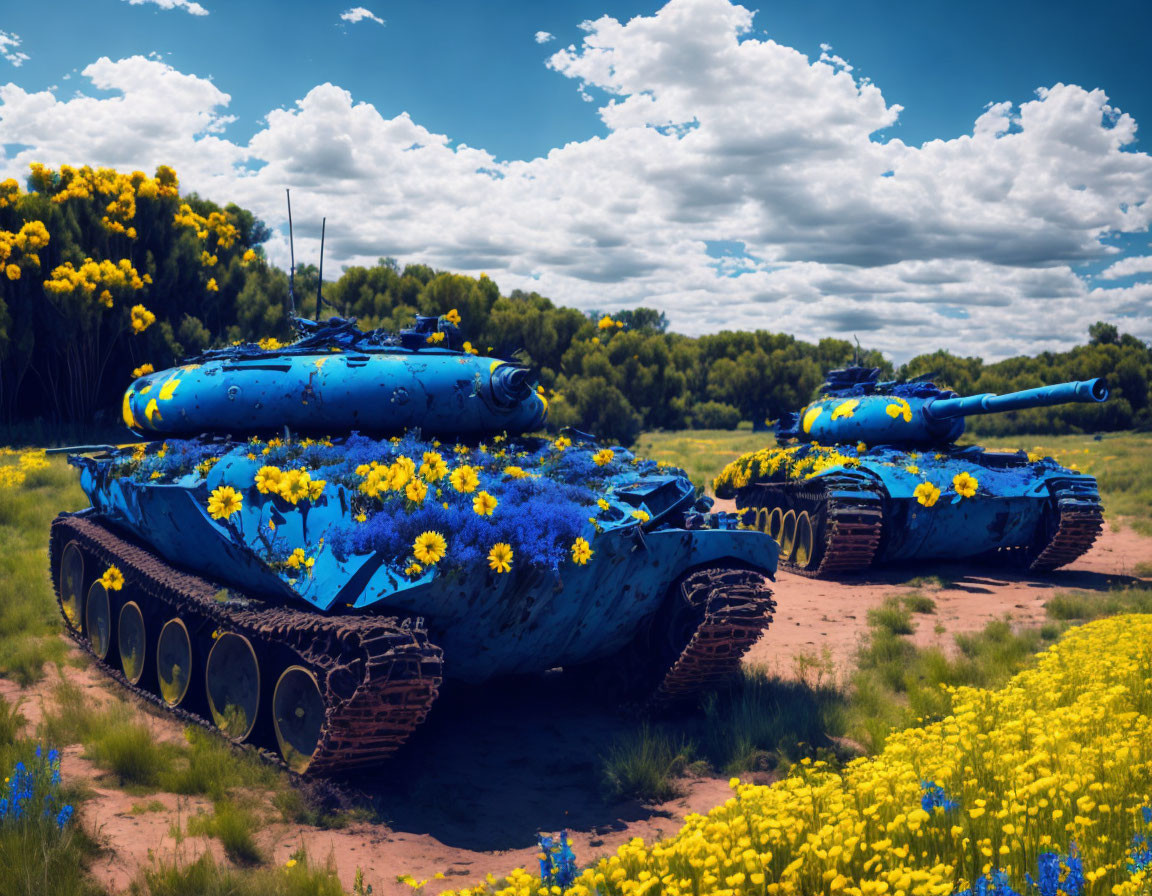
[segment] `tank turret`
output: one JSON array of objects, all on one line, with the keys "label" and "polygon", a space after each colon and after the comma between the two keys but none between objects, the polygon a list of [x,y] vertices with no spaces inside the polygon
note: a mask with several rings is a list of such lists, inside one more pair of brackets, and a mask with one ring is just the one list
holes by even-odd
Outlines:
[{"label": "tank turret", "polygon": [[460,338],[454,311],[397,334],[360,331],[351,320],[295,321],[302,337],[292,344],[241,344],[210,352],[134,381],[122,402],[125,424],[148,442],[72,450],[91,508],[55,519],[50,542],[51,571],[68,631],[117,681],[158,706],[275,755],[299,773],[328,776],[378,762],[403,742],[425,716],[444,678],[479,683],[500,675],[539,673],[554,667],[605,667],[643,703],[660,704],[691,697],[730,674],[772,619],[776,544],[764,534],[739,528],[734,514],[712,513],[685,474],[575,432],[533,437],[545,421],[548,403],[527,367],[480,356]]},{"label": "tank turret", "polygon": [[1108,389],[1103,379],[1069,382],[999,395],[988,393],[963,397],[924,381],[901,383],[879,383],[877,369],[849,368],[831,372],[821,390],[823,396],[796,414],[786,415],[777,425],[777,437],[827,445],[841,444],[898,445],[923,447],[956,442],[965,431],[965,417],[1076,402],[1096,403],[1108,399]]},{"label": "tank turret", "polygon": [[877,368],[850,367],[830,372],[818,398],[797,413],[784,415],[777,424],[778,445],[744,455],[725,468],[714,482],[717,496],[734,497],[746,523],[770,534],[780,543],[782,565],[807,575],[833,577],[863,570],[875,563],[917,559],[1009,556],[1040,572],[1067,564],[1087,551],[1102,528],[1102,512],[1095,480],[1046,458],[1025,453],[987,453],[977,447],[957,447],[968,416],[1075,402],[1103,402],[1109,394],[1103,379],[1069,382],[1001,395],[985,394],[961,397],[924,379],[896,383],[879,382]]}]

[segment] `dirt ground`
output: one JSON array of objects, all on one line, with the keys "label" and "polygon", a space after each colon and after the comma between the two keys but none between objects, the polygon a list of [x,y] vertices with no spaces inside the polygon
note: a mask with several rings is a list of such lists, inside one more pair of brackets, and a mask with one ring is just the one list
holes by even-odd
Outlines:
[{"label": "dirt ground", "polygon": [[[259,835],[272,862],[283,863],[303,844],[314,861],[331,857],[348,889],[358,867],[378,895],[411,893],[396,877],[405,873],[429,882],[427,893],[478,882],[489,872],[499,875],[534,861],[536,832],[569,829],[581,863],[611,852],[633,836],[652,840],[674,833],[687,813],[705,811],[729,797],[726,780],[689,778],[679,799],[657,806],[607,802],[601,794],[599,758],[631,720],[594,703],[554,676],[492,688],[447,690],[422,728],[393,760],[376,771],[377,779],[356,781],[383,824],[360,823],[334,832],[273,822]],[[1044,604],[1057,590],[1101,590],[1133,580],[1137,564],[1152,563],[1152,538],[1109,527],[1091,551],[1068,569],[1040,576],[960,564],[909,566],[871,573],[844,584],[780,573],[776,584],[778,609],[773,626],[746,658],[787,675],[797,674],[803,656],[829,659],[838,675],[850,671],[853,652],[866,627],[867,610],[888,596],[918,589],[936,601],[936,613],[918,617],[917,643],[949,645],[954,634],[979,630],[990,620],[1010,615],[1015,624],[1038,625],[1044,618]],[[209,848],[220,857],[218,842],[192,837],[177,846],[172,829],[194,812],[211,810],[208,801],[161,794],[128,794],[112,785],[73,747],[64,754],[65,777],[88,785],[93,794],[83,807],[83,822],[106,847],[92,871],[112,892],[121,891],[152,856],[171,856],[176,849],[188,860]],[[27,690],[0,679],[0,694],[24,701],[23,712],[34,725],[51,690],[51,680]],[[65,674],[103,700],[109,688],[98,671],[68,666]],[[180,738],[180,726],[146,712],[157,738]],[[265,796],[252,796],[271,818],[279,817]],[[133,813],[133,808],[159,800],[164,809]],[[940,577],[940,584],[916,581],[929,576]]]}]

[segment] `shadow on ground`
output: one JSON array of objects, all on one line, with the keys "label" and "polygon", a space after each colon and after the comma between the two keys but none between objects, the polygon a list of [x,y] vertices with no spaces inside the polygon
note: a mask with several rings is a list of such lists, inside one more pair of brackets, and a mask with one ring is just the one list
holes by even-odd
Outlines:
[{"label": "shadow on ground", "polygon": [[617,709],[613,694],[591,695],[587,687],[557,673],[537,678],[512,679],[474,687],[446,687],[424,723],[393,759],[379,768],[377,782],[356,781],[357,788],[368,795],[376,815],[392,829],[429,834],[450,847],[487,851],[520,848],[535,844],[537,833],[567,828],[604,833],[625,828],[625,823],[665,814],[633,802],[610,802],[603,794],[601,758],[616,737],[635,726],[635,719]]}]

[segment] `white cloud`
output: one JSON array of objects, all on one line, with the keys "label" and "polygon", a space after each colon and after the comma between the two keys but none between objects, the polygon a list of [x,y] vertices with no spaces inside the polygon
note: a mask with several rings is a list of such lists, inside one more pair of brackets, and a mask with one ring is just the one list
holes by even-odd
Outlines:
[{"label": "white cloud", "polygon": [[125,0],[131,5],[136,6],[148,4],[153,4],[164,10],[182,9],[194,16],[206,16],[210,13],[206,8],[193,0]]},{"label": "white cloud", "polygon": [[356,7],[348,10],[341,14],[340,19],[351,23],[356,23],[366,19],[377,23],[381,25],[386,25],[385,20],[377,16],[369,10],[363,7]]},{"label": "white cloud", "polygon": [[30,58],[27,54],[18,49],[22,42],[18,35],[0,30],[0,56],[17,68]]},{"label": "white cloud", "polygon": [[554,35],[546,31],[536,31],[534,38],[536,43],[541,44],[548,43],[554,39]]},{"label": "white cloud", "polygon": [[[327,255],[339,264],[372,263],[382,255],[495,277],[503,289],[534,289],[563,304],[602,311],[643,304],[664,309],[676,330],[689,333],[761,327],[807,338],[855,335],[900,359],[942,346],[991,358],[1076,344],[1093,321],[1108,318],[1141,338],[1152,338],[1152,284],[1095,288],[1074,270],[1078,262],[1107,256],[1103,236],[1147,230],[1152,213],[1152,157],[1134,150],[1135,121],[1110,106],[1104,92],[1057,83],[1025,103],[992,102],[965,136],[913,146],[881,135],[900,115],[875,85],[857,79],[828,47],[817,60],[750,32],[753,14],[724,0],[674,0],[655,14],[621,23],[607,16],[584,24],[583,42],[554,53],[548,64],[596,101],[609,133],[553,149],[545,157],[505,162],[431,132],[405,114],[390,118],[333,84],[318,85],[289,109],[273,110],[247,144],[222,137],[229,97],[209,81],[145,58],[97,61],[83,71],[93,84],[117,96],[63,98],[0,86],[0,128],[8,141],[32,147],[0,161],[0,176],[25,176],[30,161],[112,164],[128,169],[174,164],[186,189],[245,206],[274,226],[284,226],[283,187],[292,186],[299,257],[315,256],[320,217],[329,218]],[[748,256],[737,263],[708,255],[709,241],[741,242]],[[286,263],[286,241],[279,236],[268,246],[272,258]]]},{"label": "white cloud", "polygon": [[1152,256],[1132,256],[1121,259],[1101,272],[1098,276],[1103,279],[1116,279],[1141,274],[1152,273]]}]

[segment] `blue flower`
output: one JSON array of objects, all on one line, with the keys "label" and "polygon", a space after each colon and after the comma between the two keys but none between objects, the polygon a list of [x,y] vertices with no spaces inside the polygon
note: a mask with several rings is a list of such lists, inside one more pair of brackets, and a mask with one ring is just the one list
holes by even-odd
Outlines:
[{"label": "blue flower", "polygon": [[922,781],[921,786],[923,793],[921,801],[921,806],[924,811],[931,812],[936,808],[941,808],[946,812],[950,812],[959,808],[959,803],[950,799],[942,787],[934,782]]},{"label": "blue flower", "polygon": [[1038,877],[1034,880],[1030,874],[1026,875],[1028,884],[1039,891],[1039,896],[1057,896],[1058,892],[1070,896],[1079,896],[1083,889],[1084,881],[1081,859],[1077,856],[1076,842],[1072,842],[1069,855],[1064,856],[1051,852],[1042,853],[1038,859]]},{"label": "blue flower", "polygon": [[568,840],[566,831],[562,830],[556,838],[540,835],[539,844],[542,857],[540,861],[541,881],[545,883],[567,889],[573,884],[577,873],[576,860]]}]

